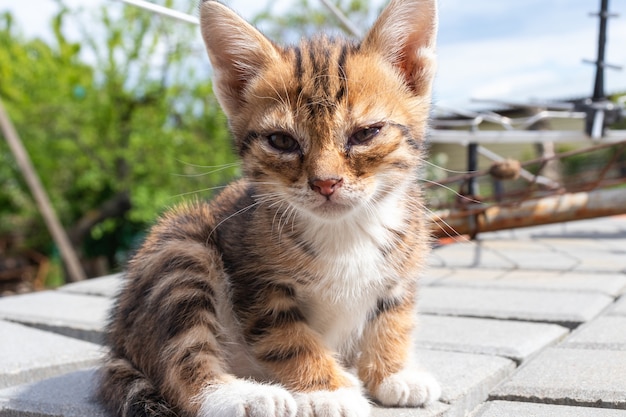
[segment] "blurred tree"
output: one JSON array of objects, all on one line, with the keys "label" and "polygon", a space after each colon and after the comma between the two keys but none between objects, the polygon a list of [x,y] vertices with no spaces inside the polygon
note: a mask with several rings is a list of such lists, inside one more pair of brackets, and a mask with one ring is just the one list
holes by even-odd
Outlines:
[{"label": "blurred tree", "polygon": [[[266,9],[257,15],[253,21],[257,25],[259,25],[270,38],[290,42],[296,42],[302,37],[306,37],[319,32],[332,34],[337,33],[350,34],[337,18],[318,0],[294,0],[292,6],[285,13],[276,13],[277,2],[268,2]],[[337,7],[353,24],[364,32],[373,19],[371,8],[367,0],[331,0],[331,3]]]},{"label": "blurred tree", "polygon": [[[138,234],[166,207],[178,203],[181,195],[208,196],[211,189],[229,180],[237,172],[224,118],[214,98],[207,71],[196,71],[198,55],[192,40],[198,38],[193,27],[159,18],[138,8],[121,7],[102,7],[96,20],[79,15],[84,23],[84,39],[80,44],[69,41],[63,31],[65,19],[73,15],[64,6],[53,21],[54,42],[47,43],[40,39],[28,40],[20,34],[11,15],[5,13],[0,19],[0,93],[62,221],[69,231],[75,246],[83,251],[85,257],[106,256],[111,268],[122,261]],[[30,246],[49,253],[51,244],[40,217],[4,142],[0,140],[0,233],[19,233]]]}]

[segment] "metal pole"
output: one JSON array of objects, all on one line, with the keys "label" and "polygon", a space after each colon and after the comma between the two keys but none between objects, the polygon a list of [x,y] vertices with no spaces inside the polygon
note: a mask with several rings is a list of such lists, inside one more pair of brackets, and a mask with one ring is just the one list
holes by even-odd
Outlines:
[{"label": "metal pole", "polygon": [[604,79],[605,57],[607,23],[609,15],[608,14],[608,0],[601,0],[601,8],[599,15],[600,20],[598,42],[598,51],[596,63],[596,70],[593,94],[592,98],[594,102],[606,99],[604,88]]},{"label": "metal pole", "polygon": [[363,36],[360,30],[344,15],[342,11],[335,6],[328,0],[320,0],[323,4],[341,23],[352,35],[359,39]]},{"label": "metal pole", "polygon": [[158,14],[183,21],[192,24],[199,25],[199,20],[197,17],[181,12],[146,1],[142,0],[120,0],[126,3]]},{"label": "metal pole", "polygon": [[86,277],[79,260],[74,250],[66,233],[57,217],[55,212],[26,151],[0,99],[0,127],[6,139],[18,165],[23,174],[43,218],[53,238],[59,249],[68,271],[70,281],[77,281],[84,280]]},{"label": "metal pole", "polygon": [[[474,142],[468,144],[467,149],[467,169],[470,174],[478,170],[478,144]],[[473,197],[478,196],[478,188],[477,183],[475,177],[470,177],[467,181],[467,192],[469,196]]]}]

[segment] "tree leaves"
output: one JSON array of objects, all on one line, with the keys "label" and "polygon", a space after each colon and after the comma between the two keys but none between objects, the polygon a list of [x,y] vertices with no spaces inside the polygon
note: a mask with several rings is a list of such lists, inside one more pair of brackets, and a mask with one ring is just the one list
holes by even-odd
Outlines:
[{"label": "tree leaves", "polygon": [[[99,210],[109,201],[124,193],[129,195],[131,208],[116,219],[104,219],[96,225],[87,242],[74,242],[87,254],[120,261],[119,253],[125,253],[129,248],[110,236],[147,227],[164,208],[178,203],[184,198],[209,197],[211,192],[193,192],[211,189],[231,179],[237,173],[234,166],[209,175],[198,175],[207,170],[179,162],[208,166],[230,164],[234,160],[224,117],[211,93],[211,84],[207,77],[198,75],[198,62],[202,62],[193,47],[197,34],[188,26],[156,17],[133,7],[112,6],[108,3],[94,18],[62,7],[51,23],[54,35],[53,40],[25,39],[20,33],[12,16],[7,13],[0,15],[0,94],[65,227],[70,230],[89,214]],[[0,234],[10,231],[22,235],[31,247],[46,251],[51,248],[51,242],[4,141],[0,142]],[[84,29],[80,43],[71,41],[64,35],[68,19],[78,19]],[[19,230],[11,227],[19,219]]]}]

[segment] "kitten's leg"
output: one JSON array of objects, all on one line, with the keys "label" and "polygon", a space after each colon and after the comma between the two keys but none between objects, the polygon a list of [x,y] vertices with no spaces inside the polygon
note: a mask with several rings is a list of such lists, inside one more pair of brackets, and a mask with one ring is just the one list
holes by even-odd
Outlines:
[{"label": "kitten's leg", "polygon": [[[117,410],[119,416],[128,417],[137,415],[158,416],[149,400],[161,398],[163,406],[169,405],[178,415],[205,417],[294,417],[296,412],[296,403],[291,394],[283,388],[257,384],[237,379],[232,375],[228,362],[228,355],[232,348],[232,332],[227,326],[232,313],[228,297],[227,280],[218,251],[202,242],[187,239],[188,233],[178,240],[171,226],[164,233],[169,233],[168,238],[149,242],[140,255],[136,257],[128,271],[128,288],[119,301],[108,335],[114,354],[125,358],[122,362],[107,365],[101,384],[106,390],[104,398],[111,401],[110,408]],[[146,386],[145,395],[139,397],[135,389]],[[121,410],[146,410],[144,414],[132,414]],[[120,398],[114,393],[125,393]]]},{"label": "kitten's leg", "polygon": [[441,388],[435,379],[428,373],[419,369],[413,361],[413,340],[412,336],[415,317],[414,302],[408,298],[404,300],[391,300],[379,303],[381,307],[374,318],[369,323],[364,334],[362,352],[357,365],[359,376],[372,396],[384,406],[417,406],[426,405],[437,400],[441,393]]},{"label": "kitten's leg", "polygon": [[264,305],[249,316],[245,337],[257,359],[274,379],[293,392],[298,405],[297,417],[364,417],[369,415],[371,405],[364,396],[358,379],[343,369],[324,345],[319,335],[310,328],[299,309],[292,290],[281,285],[277,286],[267,285],[258,298],[264,300]]},{"label": "kitten's leg", "polygon": [[[197,278],[203,281],[187,285],[190,291],[186,292],[181,284],[182,278],[178,278],[175,288],[167,296],[167,301],[158,304],[165,310],[160,312],[162,326],[171,330],[161,352],[161,358],[167,363],[163,389],[169,398],[178,398],[186,409],[198,417],[294,417],[296,413],[296,403],[292,395],[284,388],[236,378],[231,372],[228,362],[228,356],[233,347],[232,329],[225,327],[225,323],[232,321],[230,317],[231,307],[228,301],[228,294],[224,284],[227,280],[219,266],[219,260],[215,259],[211,264],[210,270],[201,271]],[[190,282],[193,271],[187,267],[184,280]],[[202,283],[213,282],[209,288]]]}]

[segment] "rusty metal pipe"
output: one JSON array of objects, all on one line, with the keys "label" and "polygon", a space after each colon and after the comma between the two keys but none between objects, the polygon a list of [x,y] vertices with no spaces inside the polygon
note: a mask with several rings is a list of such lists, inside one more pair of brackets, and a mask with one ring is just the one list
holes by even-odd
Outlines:
[{"label": "rusty metal pipe", "polygon": [[435,212],[431,216],[432,232],[435,237],[451,237],[461,235],[475,236],[477,233],[534,226],[614,215],[626,214],[626,188],[616,188],[614,189],[596,190],[588,192],[569,193],[524,201],[518,204],[510,206],[488,206],[474,205],[461,209],[454,209]]}]

